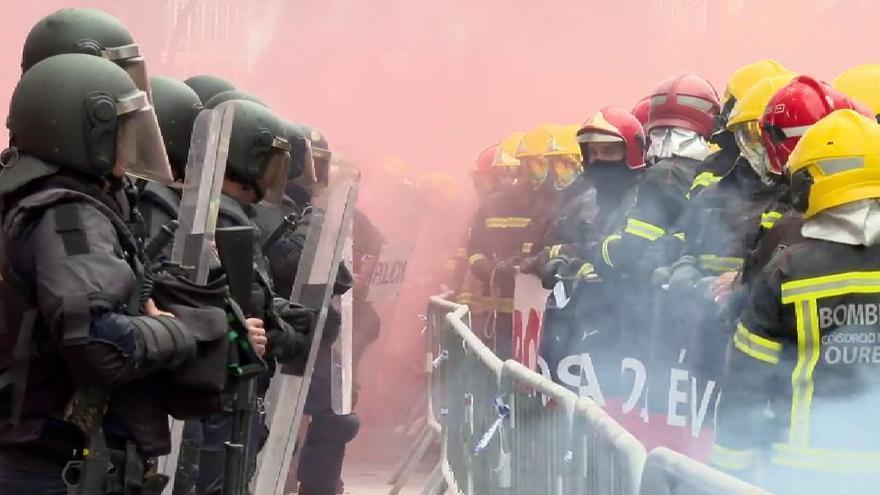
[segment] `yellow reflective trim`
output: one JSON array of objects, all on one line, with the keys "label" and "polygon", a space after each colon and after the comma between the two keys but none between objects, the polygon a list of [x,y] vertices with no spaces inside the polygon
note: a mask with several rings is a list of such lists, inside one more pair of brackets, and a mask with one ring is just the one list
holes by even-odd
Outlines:
[{"label": "yellow reflective trim", "polygon": [[684,232],[681,232],[673,234],[673,237],[683,242],[687,241],[686,240],[686,235]]},{"label": "yellow reflective trim", "polygon": [[532,250],[533,246],[533,242],[524,242],[522,246],[522,253],[525,254],[530,254]]},{"label": "yellow reflective trim", "polygon": [[472,266],[478,262],[483,260],[487,260],[488,259],[485,255],[478,253],[473,255],[468,258],[468,263],[471,267]]},{"label": "yellow reflective trim", "polygon": [[761,226],[766,229],[771,229],[776,223],[776,222],[782,218],[782,213],[775,211],[768,211],[763,213],[761,219]]},{"label": "yellow reflective trim", "polygon": [[456,298],[456,302],[460,304],[469,304],[473,302],[474,298],[473,299],[473,294],[468,292],[460,292]]},{"label": "yellow reflective trim", "polygon": [[549,250],[549,258],[554,258],[558,257],[560,250],[562,249],[562,245],[553,245]]},{"label": "yellow reflective trim", "polygon": [[869,272],[851,272],[786,282],[782,286],[782,303],[788,303],[810,299],[815,299],[855,293],[880,293],[880,272],[876,271]]},{"label": "yellow reflective trim", "polygon": [[797,447],[784,444],[774,444],[772,448],[773,453],[771,459],[773,463],[804,470],[843,474],[873,474],[880,473],[880,451],[850,451]]},{"label": "yellow reflective trim", "polygon": [[613,268],[614,265],[611,259],[609,250],[610,244],[617,241],[621,239],[621,236],[617,234],[609,235],[603,242],[602,247],[602,255],[603,259],[607,265]]},{"label": "yellow reflective trim", "polygon": [[627,220],[627,225],[624,231],[627,233],[643,238],[653,242],[665,235],[666,231],[661,227],[635,219],[631,218]]},{"label": "yellow reflective trim", "polygon": [[588,275],[594,272],[594,266],[589,263],[584,263],[580,268],[574,277],[580,278],[584,278]]},{"label": "yellow reflective trim", "polygon": [[702,172],[696,176],[694,180],[690,189],[691,191],[698,187],[705,187],[718,182],[723,178],[715,175],[711,172]]},{"label": "yellow reflective trim", "polygon": [[800,447],[806,447],[809,443],[809,431],[810,409],[814,391],[813,372],[820,356],[820,340],[818,322],[818,308],[815,300],[799,301],[795,306],[798,340],[797,351],[798,357],[796,366],[792,374],[792,392],[791,419],[789,444]]},{"label": "yellow reflective trim", "polygon": [[524,228],[530,225],[532,219],[527,217],[489,217],[485,219],[485,226],[488,228],[504,229],[505,228]]},{"label": "yellow reflective trim", "polygon": [[757,460],[757,454],[754,449],[742,450],[737,450],[726,448],[717,444],[713,444],[710,459],[711,463],[728,470],[739,471],[747,470],[754,466]]},{"label": "yellow reflective trim", "polygon": [[747,355],[755,359],[771,364],[778,364],[780,360],[781,345],[752,333],[744,326],[738,322],[738,328],[733,339],[735,348]]}]

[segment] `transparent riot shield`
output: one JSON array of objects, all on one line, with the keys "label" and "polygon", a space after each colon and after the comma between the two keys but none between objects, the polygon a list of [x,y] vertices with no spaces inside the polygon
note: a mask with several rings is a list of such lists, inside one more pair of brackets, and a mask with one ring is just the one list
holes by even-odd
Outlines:
[{"label": "transparent riot shield", "polygon": [[[353,289],[340,296],[341,327],[339,336],[331,348],[331,403],[334,413],[341,415],[350,414],[352,410],[353,388],[353,344],[352,339],[354,311]],[[353,240],[352,225],[349,224],[344,242],[343,259],[348,269],[353,270]]]},{"label": "transparent riot shield", "polygon": [[[178,216],[179,225],[172,245],[171,262],[185,269],[189,279],[198,284],[206,284],[210,257],[219,207],[234,113],[234,106],[230,103],[225,103],[211,110],[204,110],[198,115],[194,124],[186,168],[186,173]],[[171,477],[164,493],[172,493],[182,438],[183,422],[169,418],[170,423],[172,452],[158,459],[158,471]]]},{"label": "transparent riot shield", "polygon": [[186,168],[186,173],[178,217],[179,226],[172,247],[171,262],[187,270],[192,281],[199,284],[206,283],[215,227],[219,210],[222,185],[225,174],[229,143],[234,115],[234,105],[230,102],[226,102],[211,110],[202,111],[195,120]]},{"label": "transparent riot shield", "polygon": [[327,188],[313,199],[312,213],[290,300],[305,306],[320,309],[305,370],[304,376],[295,376],[285,367],[277,369],[265,400],[267,422],[269,426],[269,436],[258,461],[252,487],[254,495],[284,495],[286,480],[298,434],[313,370],[327,315],[328,307],[343,251],[344,235],[349,224],[357,192],[358,176],[354,169],[343,169]]}]

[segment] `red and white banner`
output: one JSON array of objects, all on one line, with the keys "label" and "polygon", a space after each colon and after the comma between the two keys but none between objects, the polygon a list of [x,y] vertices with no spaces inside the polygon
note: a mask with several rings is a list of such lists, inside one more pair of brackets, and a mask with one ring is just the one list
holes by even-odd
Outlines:
[{"label": "red and white banner", "polygon": [[515,279],[513,325],[513,358],[534,371],[537,367],[538,353],[543,323],[543,316],[549,291],[543,288],[540,279],[532,275],[518,273]]}]

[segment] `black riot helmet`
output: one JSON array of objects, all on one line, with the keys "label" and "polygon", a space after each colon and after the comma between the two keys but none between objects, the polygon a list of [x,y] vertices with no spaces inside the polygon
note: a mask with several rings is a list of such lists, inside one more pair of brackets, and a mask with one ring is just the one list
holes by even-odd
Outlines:
[{"label": "black riot helmet", "polygon": [[184,177],[191,137],[195,120],[199,113],[204,108],[197,94],[188,86],[181,81],[171,78],[159,76],[149,78],[153,92],[153,103],[170,164],[175,180],[182,180]]},{"label": "black riot helmet", "polygon": [[55,55],[76,53],[102,57],[115,63],[127,71],[139,88],[151,95],[144,60],[141,56],[139,47],[134,41],[126,26],[113,16],[97,10],[80,8],[65,8],[57,11],[43,18],[34,25],[26,38],[22,53],[21,69],[23,73],[41,61]]},{"label": "black riot helmet", "polygon": [[288,121],[284,121],[286,135],[291,148],[291,164],[287,173],[288,180],[294,180],[301,176],[305,168],[306,164],[308,149],[307,140],[304,129],[298,124]]},{"label": "black riot helmet", "polygon": [[215,95],[226,91],[235,90],[235,86],[228,81],[212,75],[196,75],[184,80],[185,84],[195,91],[204,105],[208,100]]},{"label": "black riot helmet", "polygon": [[324,135],[313,128],[306,125],[300,124],[303,134],[310,143],[311,151],[311,160],[306,159],[304,170],[296,180],[299,185],[314,193],[315,188],[325,187],[329,183],[330,163],[332,156],[328,143]]},{"label": "black riot helmet", "polygon": [[290,158],[290,146],[287,140],[285,129],[280,119],[267,109],[253,102],[244,100],[235,100],[227,104],[234,104],[234,116],[228,151],[226,173],[227,177],[252,188],[257,195],[258,201],[263,200],[271,204],[280,205],[282,201]]},{"label": "black riot helmet", "polygon": [[205,107],[209,109],[213,109],[222,103],[235,100],[246,100],[257,104],[265,108],[269,107],[261,100],[253,94],[239,90],[229,90],[218,93],[205,102]]},{"label": "black riot helmet", "polygon": [[124,70],[103,58],[80,54],[66,54],[51,57],[31,67],[20,79],[12,95],[7,122],[12,146],[21,153],[34,156],[54,165],[97,177],[107,176],[114,168],[138,177],[170,183],[171,173],[155,114],[145,92],[139,89]]}]

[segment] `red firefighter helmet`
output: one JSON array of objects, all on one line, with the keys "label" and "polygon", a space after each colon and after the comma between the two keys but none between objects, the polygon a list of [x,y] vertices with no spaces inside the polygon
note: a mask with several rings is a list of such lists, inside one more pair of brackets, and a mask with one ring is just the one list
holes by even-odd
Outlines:
[{"label": "red firefighter helmet", "polygon": [[481,194],[491,194],[497,187],[497,181],[494,175],[495,170],[492,166],[498,146],[498,144],[493,144],[482,151],[478,156],[473,166],[471,174],[473,185],[476,191]]},{"label": "red firefighter helmet", "polygon": [[492,174],[492,165],[495,157],[496,151],[499,145],[498,142],[485,148],[478,156],[474,164],[472,172],[474,174]]},{"label": "red firefighter helmet", "polygon": [[854,101],[828,84],[809,76],[799,76],[781,89],[771,98],[759,122],[761,130],[762,139],[770,161],[770,171],[781,175],[786,169],[786,162],[803,134],[814,124],[835,110],[852,109],[870,117],[875,117],[869,108]]},{"label": "red firefighter helmet", "polygon": [[715,123],[715,117],[720,109],[719,98],[713,86],[706,80],[701,77],[691,73],[680,73],[665,80],[659,84],[653,92],[650,98],[648,123],[646,129],[649,133],[654,129],[660,127],[676,127],[689,129],[704,137],[708,137],[712,133]]},{"label": "red firefighter helmet", "polygon": [[650,101],[650,96],[646,96],[638,102],[631,110],[631,114],[637,118],[643,128],[647,125],[649,117]]},{"label": "red firefighter helmet", "polygon": [[593,114],[583,125],[577,133],[577,137],[582,149],[582,154],[585,158],[587,154],[585,147],[589,142],[597,142],[622,141],[626,147],[626,161],[629,169],[639,169],[645,167],[646,138],[644,130],[637,117],[623,109],[615,106],[608,106]]}]

